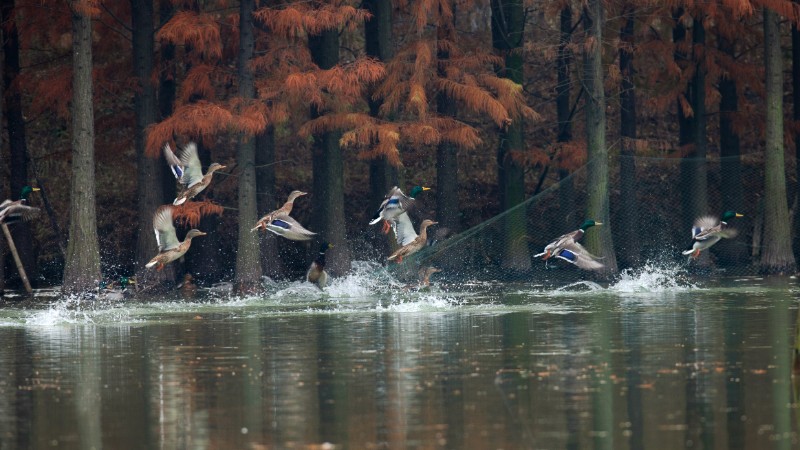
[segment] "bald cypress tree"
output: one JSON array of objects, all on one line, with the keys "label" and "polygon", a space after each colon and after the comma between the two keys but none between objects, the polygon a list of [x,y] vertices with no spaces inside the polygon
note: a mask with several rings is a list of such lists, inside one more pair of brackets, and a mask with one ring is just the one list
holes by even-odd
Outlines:
[{"label": "bald cypress tree", "polygon": [[587,217],[605,224],[594,233],[588,233],[586,240],[590,250],[597,255],[602,257],[606,272],[614,273],[618,270],[611,233],[609,219],[609,171],[608,150],[606,140],[606,104],[603,80],[602,47],[603,6],[601,0],[589,0],[584,9],[584,27],[587,33],[588,47],[584,54],[584,84],[586,88],[586,127],[587,153],[589,162],[587,182],[588,192]]},{"label": "bald cypress tree", "polygon": [[766,120],[765,157],[764,230],[763,245],[760,264],[761,271],[767,273],[792,273],[797,269],[791,246],[790,222],[787,203],[783,139],[783,84],[782,61],[778,15],[773,11],[764,7],[764,35],[766,87]]},{"label": "bald cypress tree", "polygon": [[69,238],[63,280],[63,293],[76,293],[87,292],[95,288],[101,277],[96,218],[95,195],[94,124],[92,68],[92,21],[89,8],[79,2],[71,2],[73,32],[72,36],[73,76],[72,123],[72,174],[71,181]]}]

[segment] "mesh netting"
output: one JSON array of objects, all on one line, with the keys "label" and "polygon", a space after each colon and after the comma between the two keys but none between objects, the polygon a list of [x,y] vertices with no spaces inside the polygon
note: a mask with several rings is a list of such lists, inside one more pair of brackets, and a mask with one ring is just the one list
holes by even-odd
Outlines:
[{"label": "mesh netting", "polygon": [[[750,154],[736,158],[709,158],[701,160],[674,158],[634,157],[626,161],[615,155],[610,162],[611,173],[609,182],[610,214],[606,224],[612,231],[614,252],[619,269],[661,265],[685,265],[687,271],[744,275],[757,273],[761,239],[764,172],[764,154]],[[553,258],[546,262],[534,257],[551,241],[562,234],[577,229],[586,218],[588,164],[562,178],[557,174],[548,175],[541,191],[517,206],[479,225],[426,248],[391,269],[396,273],[416,274],[419,267],[436,266],[455,279],[506,281],[532,278],[544,283],[558,283],[601,276]],[[706,214],[721,216],[724,211],[733,210],[745,216],[730,222],[739,232],[736,238],[719,242],[699,259],[690,261],[681,252],[691,244],[690,228],[694,219],[687,210],[687,203],[706,201]],[[631,180],[635,194],[634,214],[627,214],[622,195],[620,170],[629,173],[631,161],[635,167],[635,176]],[[705,171],[705,196],[702,183],[695,187],[687,174],[693,169]],[[795,173],[794,161],[787,161],[787,173]],[[590,228],[582,243],[593,233],[598,233],[599,228]],[[796,202],[794,189],[789,189],[789,201]],[[794,185],[793,177],[788,177],[790,187]],[[597,254],[602,262],[608,255]]]}]

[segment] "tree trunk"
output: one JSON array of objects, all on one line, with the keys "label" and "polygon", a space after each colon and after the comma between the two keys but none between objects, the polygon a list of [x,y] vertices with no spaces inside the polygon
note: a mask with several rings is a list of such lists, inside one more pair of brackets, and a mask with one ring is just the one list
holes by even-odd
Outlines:
[{"label": "tree trunk", "polygon": [[[275,183],[275,150],[274,129],[271,125],[265,131],[256,136],[256,149],[255,160],[256,164],[257,208],[261,213],[266,213],[275,209],[277,202]],[[258,233],[260,242],[260,257],[262,273],[273,278],[286,276],[286,269],[280,256],[279,247],[279,237],[270,232]]]},{"label": "tree trunk", "polygon": [[637,266],[640,261],[641,251],[639,233],[635,151],[635,141],[637,137],[637,124],[635,87],[633,82],[634,72],[633,66],[634,40],[634,28],[635,8],[628,2],[624,8],[625,21],[620,32],[621,46],[619,52],[619,64],[621,76],[620,97],[620,132],[621,136],[620,159],[620,228],[625,234],[626,238],[621,240],[622,244],[619,249],[623,266],[632,267]]},{"label": "tree trunk", "polygon": [[[800,123],[800,32],[796,23],[792,22],[791,34],[792,38],[792,81],[793,103],[793,118],[796,123]],[[800,133],[795,133],[794,139],[795,143],[795,177],[796,181],[795,188],[795,203],[799,206],[795,206],[793,222],[794,226],[793,235],[793,249],[795,256],[800,255],[800,220]]]},{"label": "tree trunk", "polygon": [[101,277],[95,206],[95,180],[92,66],[92,27],[91,18],[77,11],[72,11],[73,35],[73,88],[72,111],[73,130],[72,143],[73,150],[70,207],[70,226],[69,237],[62,289],[65,294],[88,292],[94,289]]},{"label": "tree trunk", "polygon": [[[235,284],[234,288],[237,293],[251,293],[259,289],[262,273],[259,259],[260,253],[258,235],[249,229],[258,221],[256,189],[255,154],[255,139],[251,136],[240,135],[238,142],[237,163],[239,168],[238,203],[238,240],[236,264]],[[255,96],[254,77],[249,65],[254,52],[254,31],[252,14],[255,6],[255,0],[240,0],[240,41],[237,70],[239,80],[238,95],[246,102],[252,101]]]},{"label": "tree trunk", "polygon": [[[312,153],[314,208],[312,222],[315,228],[311,230],[320,234],[319,238],[334,245],[326,254],[326,267],[333,276],[345,274],[350,268],[350,253],[346,237],[346,228],[344,210],[343,156],[339,144],[339,133],[327,132],[314,142]],[[339,62],[339,43],[338,30],[329,30],[315,36],[309,36],[309,48],[314,62],[322,69],[330,69]],[[312,118],[320,116],[321,112],[312,107]]]},{"label": "tree trunk", "polygon": [[589,162],[587,182],[588,192],[587,217],[606,224],[587,234],[586,242],[590,251],[603,259],[606,274],[617,273],[617,265],[609,220],[609,177],[608,150],[606,146],[606,104],[603,80],[602,43],[603,10],[601,0],[589,0],[584,10],[584,26],[593,44],[584,54],[584,84],[586,88],[586,116],[587,154]]},{"label": "tree trunk", "polygon": [[[441,233],[454,233],[459,231],[461,227],[459,209],[458,182],[458,151],[454,144],[443,142],[438,145],[437,150],[436,172],[437,176],[436,195],[437,220],[439,224],[437,231]],[[454,101],[443,92],[438,92],[437,97],[437,111],[441,116],[455,118],[457,114],[457,107]],[[440,25],[437,30],[437,39],[441,41],[454,41],[454,23],[445,23]],[[450,56],[445,46],[440,46],[436,57],[441,61],[447,60]],[[438,76],[442,78],[446,77],[443,67],[445,65],[440,63]]]},{"label": "tree trunk", "polygon": [[[689,148],[681,162],[681,178],[683,214],[685,230],[690,230],[695,218],[708,214],[707,191],[707,165],[706,161],[707,143],[705,104],[705,66],[703,62],[702,50],[700,54],[693,54],[693,61],[696,66],[694,75],[688,89],[687,96],[693,111],[693,116],[683,119],[687,122],[682,125],[684,135],[681,144]],[[705,45],[705,32],[701,19],[694,18],[692,40],[695,51]]]},{"label": "tree trunk", "polygon": [[[738,212],[743,212],[744,204],[743,186],[741,180],[740,155],[740,141],[732,122],[738,111],[738,98],[736,81],[730,76],[724,76],[719,80],[720,104],[719,127],[720,138],[721,172],[720,176],[722,200],[722,208],[720,212],[731,210]],[[747,258],[747,245],[742,245],[742,241],[733,241],[723,240],[717,246],[717,253],[721,264],[730,266],[744,264]],[[719,36],[719,47],[721,51],[732,59],[735,59],[733,43],[721,36]]]},{"label": "tree trunk", "polygon": [[[571,98],[571,84],[570,67],[572,59],[568,46],[571,40],[573,26],[572,21],[572,8],[568,5],[561,10],[560,17],[560,37],[556,62],[557,68],[556,102],[557,110],[557,142],[562,143],[570,142],[572,138],[572,116],[570,104]],[[574,183],[567,168],[560,168],[558,172],[560,180],[559,191],[559,201],[563,231],[574,228],[582,219],[575,217],[575,206]]]},{"label": "tree trunk", "polygon": [[133,53],[133,74],[138,83],[138,88],[134,95],[135,127],[135,148],[137,160],[138,233],[136,248],[136,269],[137,289],[151,289],[157,284],[174,282],[174,269],[157,271],[149,270],[143,266],[157,253],[157,244],[153,230],[152,219],[154,211],[163,203],[163,193],[162,180],[164,176],[164,161],[159,158],[149,158],[145,154],[147,127],[156,121],[156,98],[155,87],[151,81],[154,65],[154,19],[153,0],[131,0]]},{"label": "tree trunk", "polygon": [[[373,16],[365,22],[365,36],[366,54],[386,63],[393,57],[394,52],[392,36],[392,8],[390,0],[366,0],[363,5]],[[370,190],[368,211],[375,209],[380,205],[388,191],[394,186],[400,186],[398,169],[390,164],[385,157],[381,156],[370,161],[369,167]],[[379,110],[381,103],[370,95],[368,100],[371,116],[378,117]],[[392,248],[391,240],[394,239],[391,235],[388,240],[384,238],[374,240],[375,244],[382,247],[387,251]]]},{"label": "tree trunk", "polygon": [[[16,82],[20,72],[19,38],[15,14],[15,0],[3,0],[0,8],[4,25],[3,36],[4,69],[3,74],[5,93],[7,122],[10,152],[9,166],[10,170],[10,182],[11,198],[15,200],[19,198],[20,193],[23,187],[30,184],[28,177],[28,161],[26,143],[26,129],[22,106],[22,97]],[[31,279],[36,279],[36,260],[33,249],[32,234],[29,225],[23,221],[10,225],[14,241],[26,272]]]},{"label": "tree trunk", "polygon": [[761,271],[765,273],[793,273],[796,268],[795,260],[791,250],[790,225],[786,194],[783,139],[783,79],[778,14],[764,7],[764,32],[766,88],[766,102],[767,108],[765,142],[766,147],[764,208],[764,232],[763,249],[761,253]]},{"label": "tree trunk", "polygon": [[[523,58],[519,50],[523,44],[524,21],[525,17],[522,0],[491,0],[493,47],[498,51],[505,54],[505,66],[500,75],[520,85],[523,81]],[[513,157],[515,153],[520,154],[525,150],[523,131],[523,124],[516,118],[507,129],[501,132],[500,145],[497,152],[498,174],[498,181],[500,196],[500,205],[502,212],[510,209],[525,201],[525,172],[521,164]],[[504,218],[502,234],[503,248],[502,268],[516,272],[528,272],[532,267],[526,237],[526,208],[517,208]]]},{"label": "tree trunk", "polygon": [[[175,100],[177,87],[175,82],[176,76],[174,69],[175,45],[168,42],[161,42],[159,45],[162,70],[159,71],[158,94],[158,106],[159,118],[162,120],[168,118],[173,112],[173,104]],[[162,187],[163,203],[171,204],[176,196],[176,181],[171,171],[162,169],[161,183]],[[174,5],[168,1],[161,1],[159,4],[159,17],[160,26],[162,26],[170,20],[174,14]]]}]

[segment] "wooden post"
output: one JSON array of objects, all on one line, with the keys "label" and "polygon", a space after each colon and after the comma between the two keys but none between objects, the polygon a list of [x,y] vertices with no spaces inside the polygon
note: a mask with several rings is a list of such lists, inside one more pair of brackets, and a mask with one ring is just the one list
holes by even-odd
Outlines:
[{"label": "wooden post", "polygon": [[32,288],[29,281],[23,265],[21,261],[8,226],[4,222],[1,225],[7,241],[9,245],[10,250],[13,256],[20,276],[22,280],[26,290],[28,294],[32,294]]}]

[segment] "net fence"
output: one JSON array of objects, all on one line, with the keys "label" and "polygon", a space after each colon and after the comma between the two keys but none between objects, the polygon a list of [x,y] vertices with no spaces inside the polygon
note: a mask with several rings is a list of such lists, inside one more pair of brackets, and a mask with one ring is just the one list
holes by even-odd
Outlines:
[{"label": "net fence", "polygon": [[[619,270],[658,266],[684,267],[688,273],[735,275],[750,275],[758,272],[763,229],[764,154],[756,153],[738,157],[697,159],[654,157],[612,157],[609,162],[609,215],[603,227],[610,227],[613,244],[613,257]],[[587,271],[556,258],[545,261],[534,257],[551,241],[564,233],[578,229],[585,219],[601,219],[587,216],[588,193],[596,187],[587,185],[589,163],[561,178],[558,173],[548,173],[540,190],[522,203],[470,229],[427,247],[390,269],[396,273],[410,275],[425,267],[437,267],[451,279],[506,281],[533,279],[554,284],[589,278],[609,278],[615,274]],[[745,216],[728,222],[739,232],[735,238],[723,239],[694,261],[681,253],[691,245],[691,226],[699,210],[717,217],[730,209]],[[797,208],[796,167],[794,160],[786,160],[787,192],[791,218]],[[611,258],[588,245],[601,262],[611,262]],[[583,243],[594,233],[599,233],[599,226],[587,230]]]}]

